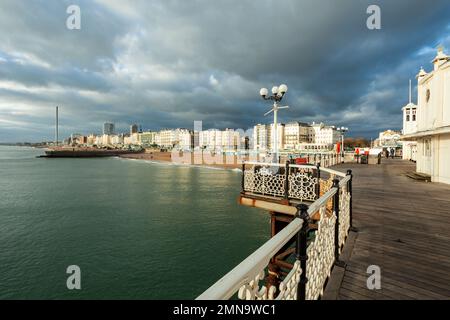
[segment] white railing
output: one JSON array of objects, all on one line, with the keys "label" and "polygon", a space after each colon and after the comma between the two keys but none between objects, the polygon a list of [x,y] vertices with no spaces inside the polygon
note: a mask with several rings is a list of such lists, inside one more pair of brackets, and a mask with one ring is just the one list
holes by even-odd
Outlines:
[{"label": "white railing", "polygon": [[[333,187],[308,207],[304,205],[300,205],[298,214],[294,220],[257,250],[198,297],[197,300],[220,300],[229,299],[237,295],[237,298],[245,300],[292,300],[301,299],[314,300],[321,297],[327,280],[344,244],[351,226],[351,192],[352,176],[350,171],[347,175],[335,171],[336,176],[342,177],[341,181],[335,180]],[[289,243],[296,239],[295,251],[295,261],[285,276],[276,275],[280,280],[278,285],[272,285],[265,283],[270,274],[267,269],[274,257]],[[314,232],[314,239],[308,244],[307,238],[312,219],[316,219],[317,228]],[[338,231],[338,237],[335,236]]]},{"label": "white railing", "polygon": [[[266,287],[262,287],[258,290],[256,290],[259,280],[263,279],[262,274],[269,263],[270,259],[291,239],[296,235],[302,226],[303,222],[301,219],[295,219],[286,227],[257,250],[197,298],[199,300],[220,300],[229,299],[241,289],[242,294],[247,298],[258,298],[263,299],[270,296]],[[248,289],[252,292],[258,292],[258,294],[248,296]]]},{"label": "white railing", "polygon": [[244,162],[243,166],[242,191],[244,192],[274,197],[313,202],[320,197],[321,190],[321,186],[325,180],[321,177],[321,173],[326,173],[331,177],[345,177],[345,174],[335,170],[321,167],[320,165],[296,165],[288,163],[284,164],[273,163]]}]

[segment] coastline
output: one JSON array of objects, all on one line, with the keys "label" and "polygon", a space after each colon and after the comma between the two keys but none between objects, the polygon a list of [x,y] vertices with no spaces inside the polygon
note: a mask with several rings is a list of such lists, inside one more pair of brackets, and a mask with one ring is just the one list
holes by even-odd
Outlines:
[{"label": "coastline", "polygon": [[150,151],[145,152],[147,153],[131,154],[127,154],[119,155],[118,157],[123,159],[142,160],[158,162],[163,163],[172,163],[176,165],[183,165],[197,167],[202,167],[214,169],[224,169],[233,170],[242,168],[242,164],[234,155],[232,161],[223,161],[223,163],[214,163],[214,161],[205,161],[205,157],[201,157],[203,158],[194,160],[193,154],[186,155],[191,161],[187,161],[183,156],[178,159],[172,159],[172,152]]}]

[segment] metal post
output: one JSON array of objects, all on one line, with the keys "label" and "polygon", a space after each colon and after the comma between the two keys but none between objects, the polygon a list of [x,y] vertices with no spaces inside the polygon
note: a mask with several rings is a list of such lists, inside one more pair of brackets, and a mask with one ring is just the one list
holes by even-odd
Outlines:
[{"label": "metal post", "polygon": [[297,294],[297,300],[306,300],[306,285],[308,281],[306,274],[307,262],[308,258],[307,253],[307,238],[309,230],[309,224],[310,218],[308,212],[308,206],[304,204],[300,204],[297,208],[297,218],[303,219],[303,224],[301,230],[297,233],[296,254],[296,259],[300,261],[300,264],[302,272],[300,277],[300,281],[298,285]]},{"label": "metal post", "polygon": [[242,170],[241,185],[241,191],[244,192],[245,192],[245,162],[243,162],[242,165]]},{"label": "metal post", "polygon": [[339,179],[334,179],[333,182],[333,188],[337,189],[333,199],[333,209],[336,216],[335,231],[335,265],[342,266],[346,266],[339,259],[340,250],[339,239],[340,214],[340,204],[339,202],[340,194]]},{"label": "metal post", "polygon": [[56,106],[56,115],[55,132],[55,141],[56,139],[55,143],[57,147],[59,143],[59,108],[60,107]]},{"label": "metal post", "polygon": [[276,101],[275,100],[273,108],[274,112],[274,150],[276,162],[279,163],[278,154],[278,133],[277,126],[278,128],[277,120],[277,116],[278,106]]},{"label": "metal post", "polygon": [[317,179],[316,192],[316,199],[319,199],[320,197],[320,182],[321,176],[320,167],[321,163],[319,162],[316,167],[316,175]]},{"label": "metal post", "polygon": [[285,182],[284,186],[285,190],[285,194],[284,196],[286,200],[289,198],[289,166],[290,162],[288,161],[286,161],[285,170]]},{"label": "metal post", "polygon": [[353,225],[353,208],[352,204],[353,200],[353,194],[352,187],[353,177],[352,170],[348,169],[350,170],[347,170],[347,175],[350,176],[350,181],[349,179],[347,187],[350,195],[350,202],[349,207],[350,205],[349,211],[350,227],[350,231],[357,232],[357,227],[356,229]]}]

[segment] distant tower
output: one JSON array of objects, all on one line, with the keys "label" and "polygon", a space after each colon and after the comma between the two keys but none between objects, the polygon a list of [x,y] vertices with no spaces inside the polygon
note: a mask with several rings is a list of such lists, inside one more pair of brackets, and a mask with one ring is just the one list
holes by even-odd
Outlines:
[{"label": "distant tower", "polygon": [[56,106],[56,115],[55,132],[55,142],[56,146],[58,146],[59,136],[59,108],[60,107]]},{"label": "distant tower", "polygon": [[131,135],[137,133],[138,133],[138,125],[136,124],[134,124],[130,126],[130,133]]},{"label": "distant tower", "polygon": [[103,126],[103,134],[106,135],[113,135],[115,132],[115,127],[114,123],[105,122]]}]

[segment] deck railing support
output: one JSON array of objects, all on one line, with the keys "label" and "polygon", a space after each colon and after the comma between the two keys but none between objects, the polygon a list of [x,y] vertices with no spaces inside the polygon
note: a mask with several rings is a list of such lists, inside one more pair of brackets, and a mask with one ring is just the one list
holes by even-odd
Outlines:
[{"label": "deck railing support", "polygon": [[289,166],[290,162],[288,161],[286,161],[285,170],[285,185],[284,183],[285,193],[284,198],[287,200],[289,197]]},{"label": "deck railing support", "polygon": [[245,162],[243,162],[242,165],[242,169],[241,186],[241,191],[242,193],[245,192]]},{"label": "deck railing support", "polygon": [[347,185],[347,188],[350,195],[349,213],[350,225],[350,231],[357,232],[358,230],[353,225],[353,205],[352,207],[353,197],[352,187],[353,177],[352,170],[348,169],[350,170],[347,170],[347,175],[351,177],[350,178]]},{"label": "deck railing support", "polygon": [[333,198],[333,210],[336,216],[335,229],[335,265],[341,266],[345,266],[344,265],[339,259],[340,249],[339,239],[340,217],[340,202],[339,204],[340,192],[339,179],[334,179],[333,182],[333,188],[336,188],[337,190]]},{"label": "deck railing support", "polygon": [[316,167],[316,175],[317,179],[316,192],[316,199],[319,199],[320,197],[320,184],[321,174],[320,169],[321,163],[319,162]]},{"label": "deck railing support", "polygon": [[309,230],[309,226],[310,218],[308,212],[308,206],[304,204],[300,204],[297,208],[297,217],[303,220],[302,228],[300,230],[297,234],[296,253],[296,259],[300,261],[300,265],[302,272],[300,276],[300,279],[297,290],[297,300],[306,300],[306,285],[308,281],[306,274],[307,262],[308,258],[307,253],[307,238]]}]

